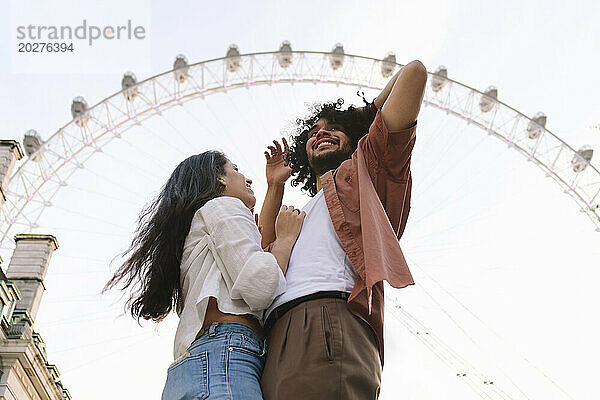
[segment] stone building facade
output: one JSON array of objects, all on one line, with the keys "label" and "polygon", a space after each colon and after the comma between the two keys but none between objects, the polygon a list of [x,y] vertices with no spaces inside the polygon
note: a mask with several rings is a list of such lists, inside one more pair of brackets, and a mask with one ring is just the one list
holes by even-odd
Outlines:
[{"label": "stone building facade", "polygon": [[[70,400],[71,396],[60,380],[57,367],[48,361],[45,344],[40,334],[34,330],[34,323],[45,288],[43,282],[50,262],[51,254],[59,247],[56,239],[53,235],[22,234],[15,237],[15,248],[5,273],[0,267],[0,400]],[[4,190],[16,161],[24,156],[18,141],[0,140],[0,208],[5,200]]]}]

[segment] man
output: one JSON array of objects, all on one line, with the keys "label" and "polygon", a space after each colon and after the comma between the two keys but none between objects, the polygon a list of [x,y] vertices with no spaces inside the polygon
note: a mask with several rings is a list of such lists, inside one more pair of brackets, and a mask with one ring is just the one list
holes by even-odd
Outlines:
[{"label": "man", "polygon": [[294,174],[293,185],[303,184],[302,188],[313,197],[303,209],[307,214],[299,237],[292,252],[286,276],[287,291],[277,298],[265,314],[265,328],[269,350],[261,384],[265,400],[326,399],[374,399],[378,397],[383,360],[383,318],[384,304],[383,281],[387,280],[393,287],[401,288],[414,283],[398,243],[406,225],[410,204],[411,185],[410,160],[415,138],[416,122],[427,78],[426,68],[418,61],[413,61],[400,70],[390,81],[373,103],[361,108],[340,109],[341,103],[330,103],[317,108],[311,117],[299,123],[299,132],[289,149],[284,139],[284,149],[275,141],[266,153],[268,190],[260,217],[264,246],[275,240],[274,222],[281,203],[286,180]]}]

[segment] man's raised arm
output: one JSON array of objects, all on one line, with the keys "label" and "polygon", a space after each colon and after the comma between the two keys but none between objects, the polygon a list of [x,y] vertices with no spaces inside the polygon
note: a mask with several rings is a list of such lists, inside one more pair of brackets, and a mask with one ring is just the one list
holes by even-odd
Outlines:
[{"label": "man's raised arm", "polygon": [[408,128],[414,124],[419,112],[427,79],[427,71],[424,65],[420,61],[416,60],[406,65],[393,77],[375,100],[375,106],[381,110],[383,121],[390,132],[399,131]]}]

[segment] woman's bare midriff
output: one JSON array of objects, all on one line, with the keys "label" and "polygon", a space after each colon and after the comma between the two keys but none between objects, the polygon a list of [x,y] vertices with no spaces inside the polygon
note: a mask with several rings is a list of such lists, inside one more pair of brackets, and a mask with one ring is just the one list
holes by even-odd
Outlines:
[{"label": "woman's bare midriff", "polygon": [[258,320],[253,315],[238,315],[223,313],[218,308],[216,298],[211,297],[208,304],[202,328],[199,331],[196,337],[197,338],[201,336],[205,327],[215,322],[226,322],[242,324],[252,329],[262,337],[263,335],[261,326]]}]

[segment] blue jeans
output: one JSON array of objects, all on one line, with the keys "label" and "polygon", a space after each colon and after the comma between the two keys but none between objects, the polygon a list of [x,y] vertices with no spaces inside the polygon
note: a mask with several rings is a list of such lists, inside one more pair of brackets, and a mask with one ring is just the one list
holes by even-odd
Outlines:
[{"label": "blue jeans", "polygon": [[188,349],[185,357],[168,368],[167,379],[162,396],[162,400],[222,399],[239,400],[263,400],[260,384],[266,353],[266,342],[252,329],[243,325],[235,323],[212,323],[205,328],[203,335],[194,341]]}]

